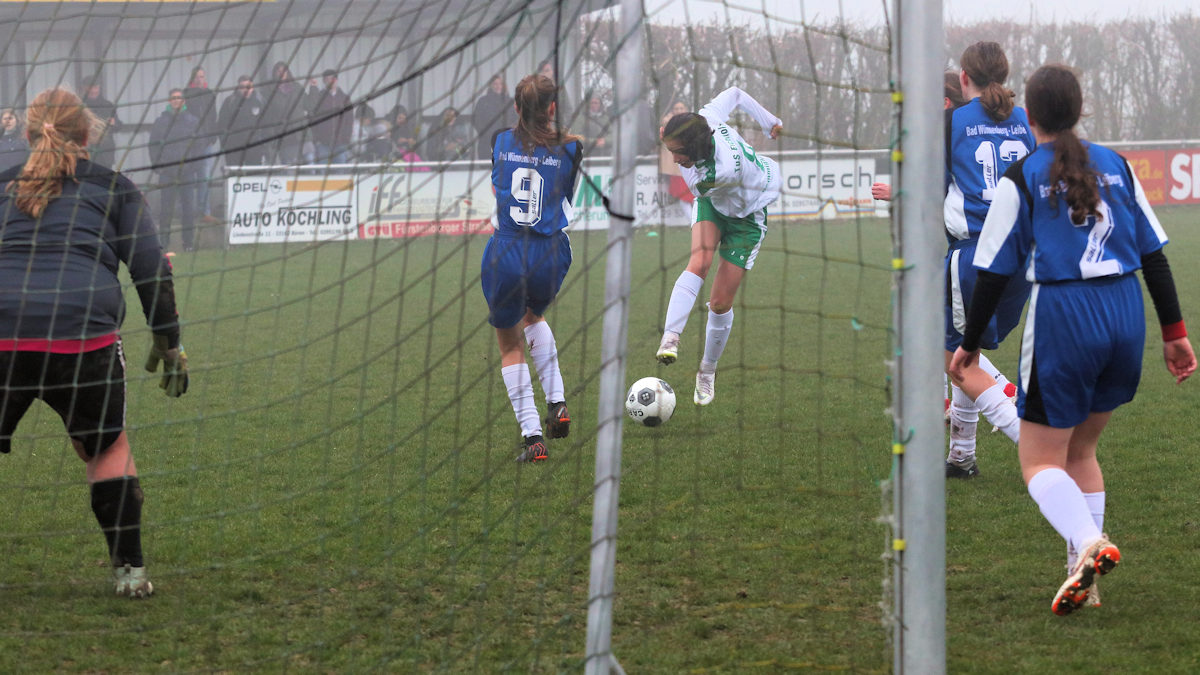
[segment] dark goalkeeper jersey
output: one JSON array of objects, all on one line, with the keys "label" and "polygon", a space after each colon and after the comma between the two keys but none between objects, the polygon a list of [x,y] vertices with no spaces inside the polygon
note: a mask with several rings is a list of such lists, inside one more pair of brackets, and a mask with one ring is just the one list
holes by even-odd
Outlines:
[{"label": "dark goalkeeper jersey", "polygon": [[0,173],[0,239],[0,342],[13,349],[13,341],[68,341],[89,340],[117,333],[124,319],[123,291],[118,276],[119,263],[127,265],[152,332],[167,336],[171,345],[177,344],[179,332],[171,268],[161,248],[149,210],[139,189],[125,176],[85,160],[78,161],[75,179],[64,180],[61,195],[51,199],[43,215],[35,220],[17,208],[13,193],[20,166]]}]

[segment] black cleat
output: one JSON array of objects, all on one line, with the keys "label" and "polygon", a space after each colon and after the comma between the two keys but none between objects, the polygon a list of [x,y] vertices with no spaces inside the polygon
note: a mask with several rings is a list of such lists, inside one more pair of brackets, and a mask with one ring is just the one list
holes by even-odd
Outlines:
[{"label": "black cleat", "polygon": [[946,478],[969,479],[978,476],[980,473],[975,459],[971,459],[964,463],[960,464],[947,460],[945,464]]},{"label": "black cleat", "polygon": [[524,438],[525,450],[515,460],[520,463],[530,463],[548,460],[548,451],[542,435],[536,435]]},{"label": "black cleat", "polygon": [[548,414],[544,421],[547,427],[548,436],[555,439],[568,437],[571,419],[565,402],[558,402],[548,404]]}]

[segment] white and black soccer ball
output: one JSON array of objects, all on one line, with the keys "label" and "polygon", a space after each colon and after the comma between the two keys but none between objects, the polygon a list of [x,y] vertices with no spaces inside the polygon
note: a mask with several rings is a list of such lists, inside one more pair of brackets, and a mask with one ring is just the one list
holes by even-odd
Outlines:
[{"label": "white and black soccer ball", "polygon": [[632,419],[646,426],[654,427],[664,424],[672,417],[676,404],[676,395],[668,383],[656,377],[646,377],[636,381],[629,389],[625,403],[626,414]]}]

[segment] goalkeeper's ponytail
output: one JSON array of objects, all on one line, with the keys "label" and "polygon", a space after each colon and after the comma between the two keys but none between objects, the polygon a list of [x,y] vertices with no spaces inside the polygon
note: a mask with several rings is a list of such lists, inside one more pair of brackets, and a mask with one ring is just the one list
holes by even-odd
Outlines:
[{"label": "goalkeeper's ponytail", "polygon": [[61,194],[63,179],[74,177],[77,159],[89,157],[86,147],[91,130],[98,124],[98,120],[82,103],[78,96],[66,89],[54,88],[39,93],[27,109],[27,134],[30,145],[30,155],[17,179],[5,187],[8,191],[15,194],[15,203],[22,212],[36,218],[41,216],[51,199]]}]

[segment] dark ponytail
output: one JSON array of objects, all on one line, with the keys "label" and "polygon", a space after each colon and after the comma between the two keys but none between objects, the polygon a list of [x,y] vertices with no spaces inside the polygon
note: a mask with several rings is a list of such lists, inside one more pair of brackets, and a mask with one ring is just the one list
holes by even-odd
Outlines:
[{"label": "dark ponytail", "polygon": [[556,101],[558,88],[553,81],[544,76],[536,74],[524,77],[517,85],[515,99],[519,119],[514,129],[515,136],[527,152],[532,152],[536,146],[551,147],[560,146],[570,142],[582,140],[580,136],[570,134],[557,127],[549,112],[549,106]]},{"label": "dark ponytail", "polygon": [[1014,105],[1015,93],[1004,85],[1009,73],[1009,64],[1001,47],[995,42],[978,42],[965,49],[959,64],[980,92],[980,101],[990,117],[997,122],[1005,120],[1011,115]]},{"label": "dark ponytail", "polygon": [[1058,192],[1064,193],[1073,224],[1081,225],[1089,215],[1101,218],[1098,174],[1092,167],[1087,149],[1076,135],[1073,128],[1081,117],[1082,95],[1078,79],[1068,67],[1057,64],[1041,66],[1028,80],[1026,91],[1026,107],[1030,118],[1037,127],[1049,134],[1057,134],[1054,143],[1054,158],[1051,165],[1049,178],[1051,186],[1059,186],[1057,190],[1052,190],[1049,198],[1052,206],[1056,208]]}]

